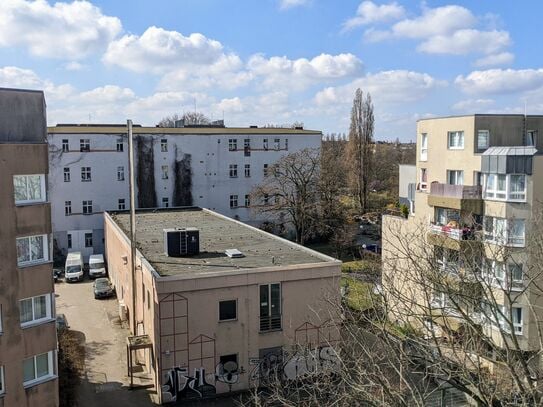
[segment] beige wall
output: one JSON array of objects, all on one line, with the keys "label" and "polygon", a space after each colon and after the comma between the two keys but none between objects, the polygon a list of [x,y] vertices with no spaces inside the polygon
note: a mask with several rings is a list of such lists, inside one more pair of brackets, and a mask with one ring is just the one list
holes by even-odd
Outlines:
[{"label": "beige wall", "polygon": [[24,329],[20,328],[19,300],[25,298],[54,292],[51,263],[19,268],[17,262],[16,237],[37,234],[51,234],[50,207],[49,203],[26,206],[15,206],[13,187],[13,175],[36,174],[48,174],[48,151],[47,144],[0,144],[0,260],[0,306],[3,321],[3,332],[0,336],[0,365],[4,365],[4,377],[6,388],[6,394],[0,397],[0,406],[58,406],[58,380],[52,380],[24,390],[23,383],[22,362],[25,358],[57,349],[56,329],[54,321]]},{"label": "beige wall", "polygon": [[[216,393],[246,389],[258,383],[259,363],[259,350],[281,346],[286,351],[291,351],[295,344],[307,344],[306,333],[312,348],[326,345],[329,340],[339,340],[338,330],[325,322],[337,316],[329,301],[339,302],[339,286],[340,262],[325,262],[315,264],[217,272],[180,274],[176,276],[160,277],[153,271],[152,266],[138,253],[136,280],[136,318],[143,323],[145,333],[149,334],[154,346],[154,355],[151,369],[159,387],[167,382],[168,373],[175,367],[188,368],[188,374],[193,378],[202,367],[206,382],[213,387]],[[124,262],[123,255],[129,257],[129,241],[106,213],[105,220],[106,254],[110,276],[116,286],[118,297],[131,308],[129,264]],[[259,285],[281,282],[282,296],[282,331],[259,333]],[[231,386],[216,378],[215,372],[221,356],[237,354],[240,374]],[[237,320],[219,322],[219,301],[237,299]],[[147,303],[147,289],[152,303]],[[313,329],[305,330],[308,322]]]}]

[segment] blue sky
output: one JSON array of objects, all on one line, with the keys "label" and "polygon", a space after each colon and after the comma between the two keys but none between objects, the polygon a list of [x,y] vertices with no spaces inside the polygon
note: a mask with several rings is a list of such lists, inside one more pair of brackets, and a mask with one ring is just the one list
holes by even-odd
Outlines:
[{"label": "blue sky", "polygon": [[0,86],[45,89],[50,124],[72,122],[88,123],[123,122],[128,118],[145,125],[154,125],[164,115],[196,109],[214,118],[225,118],[227,126],[240,126],[304,122],[306,127],[326,132],[347,132],[352,98],[357,87],[371,93],[376,108],[376,139],[414,140],[416,120],[423,117],[472,113],[523,113],[525,102],[531,114],[543,114],[543,57],[539,43],[540,17],[543,13],[543,1],[523,0],[522,7],[509,0],[441,1],[267,0],[136,0],[53,1],[1,0],[0,5]]}]

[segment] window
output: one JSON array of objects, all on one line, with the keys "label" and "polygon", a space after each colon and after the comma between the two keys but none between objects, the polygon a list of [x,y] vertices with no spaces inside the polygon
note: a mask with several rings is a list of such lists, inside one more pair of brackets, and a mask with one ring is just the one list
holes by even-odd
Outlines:
[{"label": "window", "polygon": [[239,368],[238,359],[238,354],[232,354],[220,356],[219,373],[221,375],[229,375],[238,373],[238,366]]},{"label": "window", "polygon": [[54,376],[53,351],[51,351],[46,353],[31,357],[27,359],[23,360],[23,383],[25,386],[33,384],[39,381]]},{"label": "window", "polygon": [[162,172],[162,179],[166,180],[167,178],[168,180],[168,167],[167,165],[163,165],[161,168]]},{"label": "window", "polygon": [[62,142],[62,152],[69,152],[69,140],[67,139],[63,139]]},{"label": "window", "polygon": [[280,148],[280,140],[279,138],[275,138],[274,141],[274,148],[275,150],[279,150]]},{"label": "window", "polygon": [[84,235],[85,247],[93,247],[93,237],[92,233],[85,233]]},{"label": "window", "polygon": [[453,185],[463,185],[463,171],[457,170],[447,170],[447,180],[448,184]]},{"label": "window", "polygon": [[422,133],[421,136],[421,141],[420,160],[423,161],[427,161],[428,151],[428,138],[426,133]]},{"label": "window", "polygon": [[83,152],[89,152],[90,150],[90,140],[88,139],[80,139],[80,151]]},{"label": "window", "polygon": [[436,245],[434,249],[435,259],[437,264],[441,270],[452,273],[457,274],[460,266],[459,253],[458,251],[441,247]]},{"label": "window", "polygon": [[36,263],[48,262],[49,258],[48,242],[47,235],[39,235],[35,236],[31,236],[18,238],[16,239],[17,253],[17,262],[19,266]]},{"label": "window", "polygon": [[522,264],[514,263],[509,263],[508,266],[508,271],[511,281],[510,287],[511,289],[515,289],[522,288],[524,284],[523,268]]},{"label": "window", "polygon": [[238,195],[230,195],[230,208],[234,208],[238,207]]},{"label": "window", "polygon": [[52,318],[51,295],[48,294],[38,296],[24,299],[19,301],[20,310],[20,323],[22,327],[32,325],[43,322]]},{"label": "window", "polygon": [[70,182],[70,168],[65,167],[63,171],[64,175],[64,182]]},{"label": "window", "polygon": [[483,180],[484,190],[484,198],[487,199],[499,200],[516,201],[524,202],[526,199],[526,175],[522,174],[484,174]]},{"label": "window", "polygon": [[90,182],[91,180],[91,167],[81,167],[81,181],[84,182]]},{"label": "window", "polygon": [[92,200],[84,200],[86,201],[82,201],[82,204],[83,214],[92,214],[93,212],[92,204]]},{"label": "window", "polygon": [[263,139],[263,149],[267,151],[269,147],[268,144],[268,139],[266,138],[267,139]]},{"label": "window", "polygon": [[245,207],[250,207],[250,195],[246,194],[248,195],[245,195]]},{"label": "window", "polygon": [[521,307],[512,307],[511,310],[512,321],[514,332],[517,335],[522,335],[523,333],[523,311]]},{"label": "window", "polygon": [[486,241],[502,245],[508,245],[522,247],[525,245],[525,223],[524,219],[507,219],[488,216],[485,216],[483,224],[484,228],[484,236]]},{"label": "window", "polygon": [[288,150],[288,139],[285,139],[285,150],[289,151]]},{"label": "window", "polygon": [[15,203],[20,204],[40,202],[45,202],[46,196],[45,175],[39,174],[35,175],[17,175],[13,176],[14,194]]},{"label": "window", "polygon": [[163,197],[162,200],[162,207],[167,208],[169,207],[169,198],[167,197]]},{"label": "window", "polygon": [[124,181],[125,179],[124,170],[124,166],[118,166],[117,169],[117,180],[120,181]]},{"label": "window", "polygon": [[281,288],[280,283],[273,283],[259,286],[260,306],[260,331],[262,332],[281,329]]},{"label": "window", "polygon": [[534,147],[536,146],[537,138],[537,131],[535,130],[528,130],[526,134],[526,146],[530,146]]},{"label": "window", "polygon": [[264,177],[268,176],[268,164],[264,164],[263,167],[263,173]]},{"label": "window", "polygon": [[237,318],[237,300],[226,300],[224,301],[219,301],[219,321],[223,321],[236,320]]},{"label": "window", "polygon": [[65,201],[65,215],[67,216],[72,214],[72,210],[71,201]]},{"label": "window", "polygon": [[0,395],[5,393],[4,376],[4,367],[2,366],[0,366]]},{"label": "window", "polygon": [[436,224],[443,226],[447,225],[449,222],[453,221],[460,222],[460,213],[458,210],[436,207],[435,210],[435,220]]},{"label": "window", "polygon": [[509,221],[510,225],[510,229],[508,235],[508,243],[515,246],[524,246],[525,242],[525,223],[523,219],[513,219]]},{"label": "window", "polygon": [[116,144],[116,148],[117,152],[123,152],[124,150],[124,143],[122,138],[118,138]]},{"label": "window", "polygon": [[464,132],[462,131],[451,131],[453,132],[448,132],[448,148],[451,149],[463,149],[464,147]]},{"label": "window", "polygon": [[161,152],[167,152],[168,150],[168,148],[167,139],[161,139]]},{"label": "window", "polygon": [[478,130],[477,137],[477,152],[482,152],[489,148],[489,139],[490,137],[489,130]]},{"label": "window", "polygon": [[421,168],[420,171],[420,190],[424,191],[428,189],[428,172],[426,168]]},{"label": "window", "polygon": [[72,235],[71,233],[67,233],[67,245],[68,249],[71,249],[72,247]]},{"label": "window", "polygon": [[237,139],[229,139],[229,151],[236,151],[237,149]]},{"label": "window", "polygon": [[250,173],[250,164],[245,164],[244,169],[244,173],[245,177],[249,177],[251,176]]},{"label": "window", "polygon": [[126,199],[118,199],[118,210],[124,210],[126,209],[125,200]]},{"label": "window", "polygon": [[230,178],[237,178],[238,174],[237,173],[237,165],[235,164],[230,164],[229,167],[229,174]]},{"label": "window", "polygon": [[474,171],[473,174],[473,185],[478,186],[482,186],[483,184],[483,174],[479,171]]},{"label": "window", "polygon": [[269,196],[268,194],[264,194],[263,199],[263,204],[265,205],[269,205]]},{"label": "window", "polygon": [[149,311],[150,307],[150,292],[151,291],[147,290],[147,308]]},{"label": "window", "polygon": [[250,139],[244,139],[244,156],[250,156],[251,154]]}]

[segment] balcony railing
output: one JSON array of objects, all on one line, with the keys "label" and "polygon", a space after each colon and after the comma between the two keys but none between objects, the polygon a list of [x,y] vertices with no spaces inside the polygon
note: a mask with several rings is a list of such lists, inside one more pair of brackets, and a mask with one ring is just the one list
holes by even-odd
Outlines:
[{"label": "balcony railing", "polygon": [[430,195],[463,199],[482,199],[482,186],[475,186],[453,185],[434,182],[430,184]]},{"label": "balcony railing", "polygon": [[429,231],[433,234],[439,235],[446,236],[455,240],[471,240],[474,236],[473,229],[469,227],[457,228],[453,228],[453,227],[435,224],[429,224]]},{"label": "balcony railing", "polygon": [[260,332],[265,332],[269,331],[280,330],[281,328],[281,315],[277,315],[275,316],[270,316],[260,317]]}]

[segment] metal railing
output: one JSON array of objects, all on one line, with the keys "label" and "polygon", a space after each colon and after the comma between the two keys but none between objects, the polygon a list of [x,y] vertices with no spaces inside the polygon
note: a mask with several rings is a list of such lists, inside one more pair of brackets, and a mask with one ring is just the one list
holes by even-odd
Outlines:
[{"label": "metal railing", "polygon": [[461,199],[482,199],[482,186],[475,186],[453,185],[434,182],[430,184],[430,195],[448,197],[456,198]]}]

